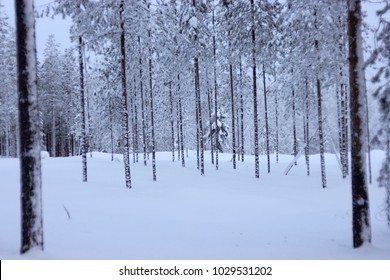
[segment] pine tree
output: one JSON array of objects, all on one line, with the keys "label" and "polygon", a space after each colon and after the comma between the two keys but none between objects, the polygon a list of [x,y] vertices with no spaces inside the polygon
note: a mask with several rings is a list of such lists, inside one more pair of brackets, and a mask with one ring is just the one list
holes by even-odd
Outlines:
[{"label": "pine tree", "polygon": [[350,89],[351,131],[351,169],[352,191],[353,229],[353,248],[361,247],[363,244],[371,242],[371,234],[369,204],[365,160],[365,144],[366,140],[364,136],[364,128],[366,124],[363,115],[364,111],[365,89],[365,82],[363,65],[362,26],[361,0],[352,0],[348,2],[348,30],[349,52],[349,67]]},{"label": "pine tree", "polygon": [[32,0],[15,0],[16,12],[17,53],[18,75],[19,117],[19,134],[21,185],[21,212],[22,216],[21,221],[22,239],[20,252],[23,254],[36,247],[42,251],[44,246],[43,233],[42,204],[41,182],[40,131],[37,91],[37,71],[35,37],[35,29],[34,6]]}]

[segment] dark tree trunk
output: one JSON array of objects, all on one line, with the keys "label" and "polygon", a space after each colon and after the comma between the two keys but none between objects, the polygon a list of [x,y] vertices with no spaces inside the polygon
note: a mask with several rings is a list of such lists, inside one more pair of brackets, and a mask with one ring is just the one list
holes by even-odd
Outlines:
[{"label": "dark tree trunk", "polygon": [[229,66],[230,79],[231,107],[231,111],[232,117],[231,115],[232,126],[231,130],[232,134],[232,150],[233,154],[232,159],[233,165],[233,169],[236,169],[236,143],[235,124],[235,114],[234,97],[234,93],[233,74],[233,68],[231,63]]},{"label": "dark tree trunk", "polygon": [[308,80],[309,79],[305,78],[305,107],[306,109],[304,125],[304,130],[305,148],[305,159],[307,170],[307,176],[310,176],[310,145],[309,138],[310,140],[309,133],[309,119],[310,121],[309,112],[309,95],[308,84]]},{"label": "dark tree trunk", "polygon": [[84,79],[84,75],[83,52],[83,43],[82,38],[83,37],[79,36],[79,43],[78,47],[79,55],[79,65],[80,87],[80,96],[81,116],[82,120],[81,121],[81,136],[80,143],[82,159],[82,170],[83,182],[87,182],[87,148],[86,121],[85,102]]},{"label": "dark tree trunk", "polygon": [[[201,103],[200,82],[199,71],[199,58],[198,47],[199,49],[198,43],[199,45],[198,38],[198,30],[196,27],[196,31],[194,43],[196,48],[196,53],[194,59],[194,63],[195,85],[195,92],[197,112],[197,129],[198,147],[200,155],[199,157],[200,165],[199,167],[201,175],[204,175],[204,149],[203,126],[202,116]],[[196,15],[196,0],[193,0],[193,5]]]},{"label": "dark tree trunk", "polygon": [[124,22],[123,18],[124,8],[124,0],[121,0],[120,7],[120,24],[121,32],[120,39],[121,61],[121,72],[122,94],[122,120],[123,154],[123,159],[125,171],[125,179],[127,188],[131,188],[130,160],[129,157],[129,139],[128,108],[127,96],[126,85],[126,58],[125,37]]},{"label": "dark tree trunk", "polygon": [[231,126],[232,140],[232,159],[233,169],[236,169],[236,143],[235,122],[235,109],[234,88],[233,70],[232,59],[232,55],[233,55],[231,47],[231,26],[229,10],[229,4],[227,4],[227,10],[226,14],[228,26],[228,30],[229,58],[229,70],[230,90],[231,112],[231,122],[232,128]]},{"label": "dark tree trunk", "polygon": [[243,75],[241,57],[240,59],[240,106],[241,124],[241,152],[241,161],[244,162],[244,109],[243,90]]},{"label": "dark tree trunk", "polygon": [[207,87],[208,105],[208,111],[209,123],[209,127],[210,143],[211,163],[214,164],[214,149],[213,145],[212,128],[212,92],[210,89],[208,77],[207,78]]},{"label": "dark tree trunk", "polygon": [[364,141],[365,143],[364,131],[365,127],[364,110],[365,91],[363,61],[363,52],[361,28],[362,23],[361,4],[361,0],[352,0],[348,2],[348,31],[349,53],[349,74],[350,96],[351,135],[351,169],[352,191],[353,227],[353,247],[357,248],[361,246],[365,243],[371,243],[371,234],[369,204],[367,181],[366,175]]},{"label": "dark tree trunk", "polygon": [[267,170],[269,174],[271,172],[270,165],[270,152],[269,133],[269,128],[268,115],[267,96],[266,79],[265,70],[265,66],[263,62],[263,79],[264,97],[264,101],[265,119],[266,139],[266,144],[267,162]]},{"label": "dark tree trunk", "polygon": [[133,153],[135,153],[135,161],[138,162],[139,160],[139,139],[138,120],[138,114],[137,97],[136,76],[134,76],[134,87],[133,85],[134,91],[134,99],[133,97],[134,103],[134,132],[133,130],[134,136],[134,148]]},{"label": "dark tree trunk", "polygon": [[144,94],[143,87],[143,79],[142,60],[141,41],[141,37],[138,37],[139,49],[140,53],[138,54],[140,55],[139,62],[139,70],[140,86],[141,106],[142,129],[143,147],[143,154],[144,164],[146,167],[147,163],[147,148],[146,129],[145,110]]},{"label": "dark tree trunk", "polygon": [[[318,122],[319,143],[320,155],[321,172],[322,184],[322,188],[326,188],[327,184],[326,179],[325,162],[325,158],[324,154],[325,150],[324,145],[323,126],[322,105],[321,80],[320,82],[319,75],[319,70],[318,68],[316,75],[316,82],[317,100]],[[314,12],[315,21],[314,23],[316,30],[318,30],[317,23],[317,12],[315,7]],[[316,51],[317,49],[318,57],[319,55],[319,41],[315,39],[314,44]]]},{"label": "dark tree trunk", "polygon": [[256,65],[256,42],[255,19],[255,13],[254,0],[251,0],[252,23],[251,38],[252,36],[252,67],[253,89],[253,97],[254,131],[254,142],[255,164],[255,178],[259,178],[259,132],[258,119],[258,115],[257,108],[258,110],[257,93],[257,76]]},{"label": "dark tree trunk", "polygon": [[[296,129],[296,111],[295,98],[295,94],[294,87],[292,87],[292,105],[293,123],[293,150],[294,158],[297,156],[298,152],[297,134]],[[297,165],[297,161],[296,160],[294,164]]]},{"label": "dark tree trunk", "polygon": [[43,234],[41,176],[41,167],[40,146],[41,142],[38,103],[37,90],[37,84],[35,34],[35,25],[33,1],[15,0],[16,16],[17,48],[18,99],[19,117],[19,138],[20,160],[21,196],[21,246],[20,250],[21,254],[28,252],[31,249],[36,247],[42,250],[44,245]]},{"label": "dark tree trunk", "polygon": [[178,73],[178,97],[179,107],[179,111],[180,137],[180,145],[181,155],[182,167],[185,167],[184,145],[184,140],[183,123],[183,119],[182,102],[181,95],[180,80],[180,76]]},{"label": "dark tree trunk", "polygon": [[342,174],[344,179],[348,174],[348,151],[347,147],[348,137],[347,129],[348,124],[347,119],[347,111],[346,106],[347,108],[346,95],[346,89],[344,84],[341,84],[340,89],[340,104],[341,124],[341,145],[340,150],[342,166]]},{"label": "dark tree trunk", "polygon": [[[215,24],[215,20],[214,9],[212,14],[213,34],[213,60],[214,80],[214,112],[215,124],[215,128],[217,128],[217,120],[218,100],[218,93],[217,88],[218,90],[217,79],[217,73],[216,69],[217,65],[216,56],[216,51]],[[216,132],[214,135],[214,142],[215,158],[215,162],[216,170],[218,170],[219,166],[218,157],[218,153],[219,153],[217,145],[218,141],[218,135]]]},{"label": "dark tree trunk", "polygon": [[114,159],[114,145],[113,128],[113,123],[112,110],[112,106],[111,97],[109,100],[109,108],[110,124],[110,134],[111,150],[111,161],[115,160]]},{"label": "dark tree trunk", "polygon": [[[149,46],[149,90],[150,94],[149,98],[150,104],[150,116],[151,126],[152,154],[152,165],[153,181],[156,181],[156,146],[155,133],[154,112],[154,107],[153,88],[153,84],[152,61],[151,56],[152,58],[152,53],[151,46]],[[151,40],[151,31],[149,30],[148,32],[149,40]]]},{"label": "dark tree trunk", "polygon": [[323,125],[322,108],[322,103],[321,84],[319,79],[317,76],[316,82],[317,96],[317,100],[318,120],[318,124],[319,140],[320,158],[321,168],[322,188],[326,188],[327,184],[326,179],[325,162],[324,149]]}]

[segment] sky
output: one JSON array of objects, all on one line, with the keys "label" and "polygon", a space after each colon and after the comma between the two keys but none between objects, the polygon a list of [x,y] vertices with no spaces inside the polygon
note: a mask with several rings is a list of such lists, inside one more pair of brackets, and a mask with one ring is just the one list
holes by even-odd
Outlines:
[{"label": "sky", "polygon": [[[62,16],[57,16],[53,19],[49,18],[40,18],[36,20],[36,39],[38,58],[40,61],[43,56],[43,52],[48,38],[50,34],[54,34],[57,42],[61,45],[61,50],[72,46],[73,45],[70,40],[69,30],[71,25],[71,19],[63,19]],[[4,5],[6,14],[9,18],[9,23],[13,26],[15,26],[15,21],[14,0],[0,0],[0,2]],[[34,1],[36,9],[43,8],[49,3],[54,1],[52,0],[36,0]]]}]

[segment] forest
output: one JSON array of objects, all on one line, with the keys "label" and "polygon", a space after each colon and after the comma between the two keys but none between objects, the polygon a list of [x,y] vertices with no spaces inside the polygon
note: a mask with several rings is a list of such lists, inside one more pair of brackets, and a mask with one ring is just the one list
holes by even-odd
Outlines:
[{"label": "forest", "polygon": [[[326,154],[335,154],[342,178],[379,181],[378,185],[387,190],[387,218],[390,226],[390,27],[390,3],[382,0],[376,15],[379,24],[375,30],[362,22],[363,15],[349,12],[361,5],[360,1],[330,0],[319,1],[237,0],[94,0],[57,0],[35,9],[34,18],[61,16],[72,19],[71,38],[74,46],[63,51],[54,34],[48,38],[41,60],[36,63],[40,151],[47,151],[51,158],[81,156],[83,181],[88,182],[88,161],[93,152],[109,153],[112,161],[121,153],[124,169],[124,188],[138,188],[142,183],[132,182],[131,165],[140,163],[151,168],[150,176],[154,182],[160,179],[158,155],[168,151],[172,161],[186,167],[189,153],[196,152],[196,167],[200,175],[206,175],[211,166],[218,171],[221,157],[229,161],[232,169],[240,168],[240,163],[254,159],[252,175],[261,185],[262,177],[276,169],[280,157],[290,156],[285,176],[303,159],[306,175],[310,176],[314,158],[320,168],[321,184],[317,187],[328,188]],[[0,155],[2,159],[20,157],[18,110],[17,40],[15,30],[0,7],[0,77]],[[371,174],[371,150],[382,150],[385,156],[378,178]],[[364,33],[374,33],[376,43],[362,42]],[[354,159],[355,136],[359,138],[359,157]],[[362,178],[355,173],[356,161],[362,166],[361,170]],[[357,56],[351,54],[355,40]],[[357,82],[354,78],[353,62],[356,66]],[[369,68],[372,74],[364,76],[363,71]],[[355,89],[361,93],[355,96]]]}]

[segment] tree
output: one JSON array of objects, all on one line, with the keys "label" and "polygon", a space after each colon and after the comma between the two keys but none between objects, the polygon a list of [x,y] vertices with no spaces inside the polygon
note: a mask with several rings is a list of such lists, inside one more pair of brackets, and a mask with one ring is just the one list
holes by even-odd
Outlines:
[{"label": "tree", "polygon": [[16,12],[17,54],[19,110],[19,126],[21,186],[22,242],[20,252],[23,254],[36,247],[42,250],[44,242],[43,237],[42,203],[41,181],[40,132],[37,90],[36,56],[35,37],[35,24],[33,0],[15,0]]},{"label": "tree", "polygon": [[351,131],[351,169],[352,191],[353,229],[353,248],[361,247],[363,244],[371,242],[371,234],[369,204],[366,173],[365,158],[365,146],[367,145],[364,133],[365,129],[364,109],[366,89],[365,88],[365,81],[363,63],[362,26],[361,0],[350,0],[348,3],[348,32],[349,54],[349,72]]},{"label": "tree", "polygon": [[120,34],[120,39],[121,61],[121,71],[122,93],[122,118],[123,156],[125,171],[126,188],[131,188],[131,181],[129,151],[129,136],[128,113],[128,108],[126,82],[127,82],[126,77],[126,58],[125,35],[125,30],[124,25],[125,25],[123,17],[125,0],[121,0],[119,8],[120,28],[121,33]]},{"label": "tree", "polygon": [[229,148],[228,141],[229,132],[228,134],[229,129],[228,125],[225,123],[226,121],[227,116],[224,110],[224,108],[220,108],[217,112],[217,114],[212,114],[211,118],[212,120],[211,125],[211,129],[210,129],[206,131],[210,131],[204,138],[209,141],[215,141],[215,145],[216,151],[223,153]]},{"label": "tree", "polygon": [[253,107],[254,129],[254,135],[255,167],[255,178],[259,178],[259,133],[258,116],[257,109],[258,105],[257,96],[257,86],[256,53],[256,36],[255,17],[255,13],[254,0],[251,0],[252,25],[251,29],[252,47],[252,67],[253,89]]}]

